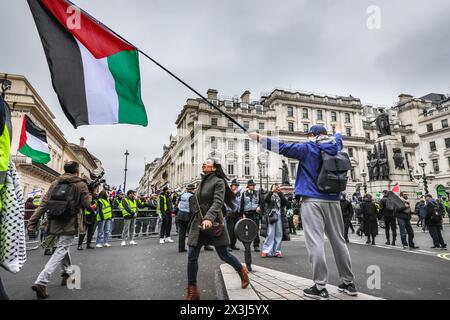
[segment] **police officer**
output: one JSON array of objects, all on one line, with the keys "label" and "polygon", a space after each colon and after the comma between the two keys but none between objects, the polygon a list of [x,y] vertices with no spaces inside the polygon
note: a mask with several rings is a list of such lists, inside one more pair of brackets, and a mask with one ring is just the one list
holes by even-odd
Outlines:
[{"label": "police officer", "polygon": [[142,234],[143,236],[147,236],[147,232],[149,221],[149,203],[144,194],[141,194],[141,198],[137,200],[138,209],[136,223],[135,236],[138,237],[142,228]]},{"label": "police officer", "polygon": [[[91,207],[84,210],[83,223],[85,224],[87,233],[86,248],[89,249],[95,249],[95,247],[91,245],[92,239],[95,231],[96,223],[95,224],[96,218],[96,206],[97,208],[96,201],[97,195],[93,195],[93,199],[91,205]],[[82,244],[86,235],[86,233],[81,233],[79,234],[78,245],[78,250],[83,250]]]},{"label": "police officer", "polygon": [[233,210],[226,205],[226,217],[225,217],[227,229],[230,239],[230,244],[229,251],[236,250],[241,250],[236,246],[237,238],[234,231],[236,223],[237,223],[240,217],[240,212],[241,196],[239,188],[239,183],[237,179],[233,179],[231,185],[231,190],[236,196],[234,203],[235,207]]},{"label": "police officer", "polygon": [[112,214],[112,210],[111,205],[108,199],[106,191],[100,191],[98,202],[97,200],[97,221],[98,225],[97,234],[96,247],[99,248],[106,247],[110,247],[110,244],[108,242],[111,232]]},{"label": "police officer", "polygon": [[191,184],[187,186],[186,190],[180,197],[178,205],[178,210],[177,219],[179,227],[179,253],[187,252],[186,247],[186,236],[189,223],[190,219],[191,219],[195,204],[195,200],[193,197],[195,190],[195,185]]},{"label": "police officer", "polygon": [[158,207],[158,211],[162,220],[160,232],[160,244],[164,244],[166,242],[170,243],[174,242],[170,236],[172,224],[172,216],[173,206],[172,208],[173,203],[172,202],[169,188],[167,186],[163,188],[163,192],[159,196]]},{"label": "police officer", "polygon": [[[253,180],[249,180],[247,184],[247,189],[241,197],[240,214],[242,216],[245,218],[248,218],[252,220],[257,224],[258,228],[258,234],[259,232],[259,215],[261,211],[260,204],[260,199],[259,194],[255,191],[256,184]],[[260,242],[259,235],[257,235],[253,243],[254,248],[255,252],[260,252],[259,246]]]}]

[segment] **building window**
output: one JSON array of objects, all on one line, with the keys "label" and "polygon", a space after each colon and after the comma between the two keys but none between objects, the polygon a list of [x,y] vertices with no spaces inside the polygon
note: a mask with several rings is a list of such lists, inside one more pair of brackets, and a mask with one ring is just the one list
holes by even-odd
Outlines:
[{"label": "building window", "polygon": [[354,156],[353,152],[353,148],[348,148],[348,153],[349,157],[353,157]]},{"label": "building window", "polygon": [[244,142],[244,149],[246,152],[250,151],[250,140],[248,139],[247,138]]},{"label": "building window", "polygon": [[294,132],[294,123],[292,122],[288,122],[288,131],[290,132]]},{"label": "building window", "polygon": [[446,148],[450,148],[450,138],[446,138],[445,140],[445,144]]},{"label": "building window", "polygon": [[233,140],[229,140],[228,143],[228,151],[234,151],[235,149],[235,141]]},{"label": "building window", "polygon": [[365,136],[366,134],[366,139],[371,140],[371,138],[370,133],[366,133]]},{"label": "building window", "polygon": [[233,129],[234,127],[234,123],[232,121],[228,121],[228,127],[229,129]]},{"label": "building window", "polygon": [[259,130],[265,130],[265,123],[261,122],[259,124]]},{"label": "building window", "polygon": [[437,150],[436,146],[436,142],[435,141],[431,141],[433,142],[430,142],[430,151],[433,152]]},{"label": "building window", "polygon": [[323,119],[323,112],[322,110],[318,110],[317,113],[317,120],[322,121]]},{"label": "building window", "polygon": [[294,179],[295,179],[297,170],[297,165],[296,163],[292,163],[290,164],[291,178]]},{"label": "building window", "polygon": [[427,124],[426,128],[427,126],[427,132],[432,132],[433,130],[433,124],[431,123],[429,124]]},{"label": "building window", "polygon": [[331,120],[332,122],[336,122],[337,120],[337,113],[335,112],[331,112]]},{"label": "building window", "polygon": [[308,133],[309,131],[309,124],[303,124],[303,129],[304,133]]},{"label": "building window", "polygon": [[448,128],[449,127],[448,123],[448,119],[443,119],[445,120],[441,120],[442,128]]},{"label": "building window", "polygon": [[350,137],[352,135],[351,132],[351,128],[346,128],[346,135]]},{"label": "building window", "polygon": [[406,137],[405,136],[401,136],[401,139],[402,143],[406,143]]},{"label": "building window", "polygon": [[211,125],[214,126],[218,126],[218,118],[212,118],[211,121]]},{"label": "building window", "polygon": [[243,128],[249,129],[250,125],[250,122],[248,121],[244,121],[243,126],[245,127]]},{"label": "building window", "polygon": [[293,112],[293,108],[292,106],[288,106],[287,110],[288,112],[288,117],[292,117],[294,116]]},{"label": "building window", "polygon": [[215,150],[216,148],[217,150],[217,142],[216,137],[212,137],[210,138],[211,144],[211,149]]},{"label": "building window", "polygon": [[344,115],[345,119],[345,123],[351,123],[351,118],[350,113],[345,113]]},{"label": "building window", "polygon": [[434,159],[432,160],[433,164],[433,168],[435,173],[439,173],[440,172],[439,167],[439,161],[438,159]]},{"label": "building window", "polygon": [[307,108],[303,108],[302,113],[302,118],[304,119],[308,119],[309,117],[309,113]]},{"label": "building window", "polygon": [[234,162],[229,162],[228,165],[228,175],[235,175],[235,166]]},{"label": "building window", "polygon": [[245,161],[244,170],[244,175],[246,176],[250,176],[251,173],[250,168],[250,161]]}]

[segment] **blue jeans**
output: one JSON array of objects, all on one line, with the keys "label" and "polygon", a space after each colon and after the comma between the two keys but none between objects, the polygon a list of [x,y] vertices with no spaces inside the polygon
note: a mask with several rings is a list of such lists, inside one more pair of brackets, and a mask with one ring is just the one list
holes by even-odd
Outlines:
[{"label": "blue jeans", "polygon": [[[415,246],[413,241],[414,237],[414,232],[411,225],[410,220],[401,218],[397,218],[398,221],[400,232],[402,244],[404,246],[414,247]],[[408,234],[408,243],[406,239]]]},{"label": "blue jeans", "polygon": [[[188,265],[187,269],[188,277],[188,285],[197,285],[198,262],[198,258],[202,247],[203,246],[199,245],[197,246],[189,246],[188,253]],[[215,250],[221,260],[229,264],[237,271],[241,271],[242,265],[237,258],[228,252],[227,246],[215,246]]]},{"label": "blue jeans", "polygon": [[279,253],[281,253],[281,247],[283,235],[283,224],[281,215],[277,214],[278,218],[277,222],[273,224],[268,223],[267,236],[263,244],[262,252],[267,254],[269,256],[274,256]]},{"label": "blue jeans", "polygon": [[97,233],[97,237],[96,244],[103,244],[107,243],[111,234],[112,221],[113,220],[110,219],[98,222]]}]

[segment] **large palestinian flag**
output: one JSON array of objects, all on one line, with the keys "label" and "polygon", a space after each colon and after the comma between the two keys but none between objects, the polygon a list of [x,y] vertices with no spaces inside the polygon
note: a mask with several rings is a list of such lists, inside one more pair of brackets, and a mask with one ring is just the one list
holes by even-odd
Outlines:
[{"label": "large palestinian flag", "polygon": [[137,49],[119,38],[92,18],[82,12],[67,0],[28,0],[46,55],[52,77],[52,82],[64,112],[75,128],[81,125],[110,124],[125,123],[146,126],[148,122],[146,112],[141,97],[140,71]]},{"label": "large palestinian flag", "polygon": [[39,163],[45,164],[51,161],[47,139],[46,132],[42,129],[35,125],[29,117],[26,114],[24,117],[20,139],[19,146],[19,152],[24,155],[31,158],[34,162]]}]

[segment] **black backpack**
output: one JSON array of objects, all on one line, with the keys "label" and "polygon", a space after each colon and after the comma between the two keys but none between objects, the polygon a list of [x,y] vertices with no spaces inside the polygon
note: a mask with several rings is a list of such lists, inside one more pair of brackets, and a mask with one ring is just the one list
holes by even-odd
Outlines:
[{"label": "black backpack", "polygon": [[55,186],[51,194],[50,198],[47,202],[45,206],[45,211],[49,220],[66,220],[78,214],[76,209],[77,203],[75,197],[75,191],[76,187],[74,183],[62,182]]},{"label": "black backpack", "polygon": [[443,219],[443,212],[439,204],[435,202],[432,203],[433,207],[433,212],[431,217],[431,221],[438,223],[442,221]]},{"label": "black backpack", "polygon": [[317,189],[321,192],[326,193],[338,193],[346,190],[348,179],[348,171],[352,169],[351,162],[347,153],[340,151],[335,155],[331,155],[321,150],[322,163],[320,168],[318,177],[316,179],[302,164],[302,167],[307,174],[315,181]]}]

